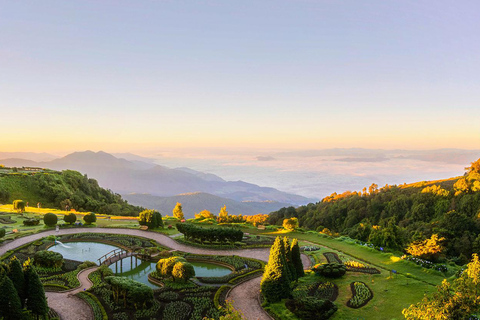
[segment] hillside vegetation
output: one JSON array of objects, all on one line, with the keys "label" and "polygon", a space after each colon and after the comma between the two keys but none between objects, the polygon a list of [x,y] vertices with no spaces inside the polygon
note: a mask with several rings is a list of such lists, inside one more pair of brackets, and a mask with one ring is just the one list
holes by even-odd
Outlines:
[{"label": "hillside vegetation", "polygon": [[435,234],[444,239],[442,244],[445,248],[443,254],[461,263],[468,262],[473,252],[480,251],[480,163],[480,158],[466,169],[464,176],[444,180],[424,182],[379,188],[374,184],[360,192],[348,191],[342,194],[333,194],[320,202],[296,208],[283,208],[270,214],[269,223],[281,225],[285,218],[298,217],[300,227],[330,234],[338,233],[363,241],[370,242],[375,246],[399,250],[403,250],[414,241],[426,240]]},{"label": "hillside vegetation", "polygon": [[67,206],[78,211],[91,211],[103,214],[136,216],[143,208],[128,204],[121,196],[99,186],[97,181],[86,176],[76,171],[66,170],[61,172],[49,170],[24,171],[15,169],[9,170],[5,168],[0,171],[0,203],[10,203],[17,199],[22,199],[31,206],[36,206],[38,202],[43,207],[49,207],[63,209]]}]

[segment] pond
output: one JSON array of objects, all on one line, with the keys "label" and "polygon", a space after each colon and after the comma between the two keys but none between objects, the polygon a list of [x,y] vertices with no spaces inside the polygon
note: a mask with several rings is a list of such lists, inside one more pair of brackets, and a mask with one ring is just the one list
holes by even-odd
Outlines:
[{"label": "pond", "polygon": [[[60,243],[49,248],[49,250],[62,254],[65,259],[80,261],[92,261],[98,264],[98,259],[118,247],[101,243],[91,242],[69,242],[64,244]],[[158,287],[148,281],[148,274],[156,270],[156,262],[143,261],[134,257],[129,257],[108,266],[116,275],[124,276],[145,284],[157,290]],[[229,268],[211,263],[199,262],[191,262],[194,268],[197,277],[220,277],[228,274],[232,272]]]}]

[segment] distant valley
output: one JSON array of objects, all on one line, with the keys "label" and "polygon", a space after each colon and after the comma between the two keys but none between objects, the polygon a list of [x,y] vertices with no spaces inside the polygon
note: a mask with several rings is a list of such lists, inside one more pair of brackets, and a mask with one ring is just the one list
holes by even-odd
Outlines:
[{"label": "distant valley", "polygon": [[206,209],[216,213],[224,204],[232,214],[247,214],[268,213],[286,206],[307,204],[316,200],[289,193],[283,192],[273,188],[263,187],[242,181],[227,181],[213,174],[209,174],[190,169],[185,167],[174,169],[155,164],[149,159],[130,154],[118,154],[119,157],[103,152],[86,151],[73,153],[61,158],[54,159],[50,161],[36,161],[29,159],[12,158],[0,160],[0,164],[13,167],[21,167],[26,166],[47,168],[55,170],[63,170],[67,169],[76,170],[97,180],[101,186],[123,195],[133,204],[156,209],[169,214],[175,205],[177,201],[183,203],[185,212],[189,217],[193,217],[193,213]]}]

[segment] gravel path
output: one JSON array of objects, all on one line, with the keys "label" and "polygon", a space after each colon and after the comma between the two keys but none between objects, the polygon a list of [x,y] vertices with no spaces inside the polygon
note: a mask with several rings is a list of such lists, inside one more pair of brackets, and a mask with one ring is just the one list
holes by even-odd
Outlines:
[{"label": "gravel path", "polygon": [[[153,239],[162,245],[173,249],[196,254],[219,255],[234,255],[266,261],[268,261],[269,253],[270,248],[227,250],[203,249],[180,244],[168,236],[154,232],[133,229],[105,228],[73,228],[71,229],[63,229],[58,231],[52,230],[35,234],[20,238],[0,246],[0,256],[4,254],[9,250],[50,235],[62,235],[84,233],[125,234]],[[51,292],[47,293],[49,306],[53,308],[60,315],[62,320],[70,320],[93,319],[92,310],[79,298],[73,295],[76,293],[84,290],[90,288],[91,284],[87,275],[95,269],[87,269],[79,273],[80,287],[66,293]],[[235,287],[229,294],[228,298],[234,300],[234,305],[238,310],[242,311],[248,320],[265,319],[272,319],[261,307],[258,300],[261,277],[257,277],[241,284]],[[310,260],[306,255],[302,254],[301,258],[305,268],[310,267]]]}]

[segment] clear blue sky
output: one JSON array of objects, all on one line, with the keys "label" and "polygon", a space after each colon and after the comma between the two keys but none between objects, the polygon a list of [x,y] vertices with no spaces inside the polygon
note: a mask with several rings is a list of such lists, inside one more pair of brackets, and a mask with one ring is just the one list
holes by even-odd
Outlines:
[{"label": "clear blue sky", "polygon": [[343,147],[421,148],[458,147],[471,149],[480,148],[480,1],[313,1],[248,1],[46,1],[0,1],[0,107],[2,120],[0,149],[4,151],[66,151],[86,149],[101,149],[109,151],[130,151],[168,147],[243,147],[304,148]]}]

